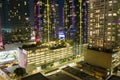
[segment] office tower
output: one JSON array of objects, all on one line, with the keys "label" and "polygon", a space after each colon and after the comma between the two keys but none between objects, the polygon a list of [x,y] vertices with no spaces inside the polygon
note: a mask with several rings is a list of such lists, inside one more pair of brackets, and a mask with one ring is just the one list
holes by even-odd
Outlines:
[{"label": "office tower", "polygon": [[88,44],[89,42],[88,48],[95,50],[103,51],[112,53],[113,52],[119,49],[120,43],[120,27],[119,29],[120,25],[120,0],[90,0],[89,7],[90,5],[89,10],[89,18],[88,23],[89,21],[88,26],[89,26],[88,29]]},{"label": "office tower", "polygon": [[29,7],[30,3],[29,0],[9,0],[9,13],[10,19],[9,19],[12,31],[12,37],[11,35],[12,39],[11,37],[12,40],[10,40],[14,42],[17,41],[24,41],[29,40],[30,36],[30,5]]},{"label": "office tower", "polygon": [[38,34],[38,38],[39,37],[41,42],[48,42],[55,39],[56,37],[57,39],[57,27],[59,23],[58,18],[58,7],[59,3],[58,5],[57,1],[53,0],[35,0],[34,3],[35,4],[34,7],[34,13],[35,17],[34,21],[36,22],[34,22],[35,28],[36,29],[34,29],[37,34],[36,37]]},{"label": "office tower", "polygon": [[[66,35],[66,38],[69,40],[73,40],[75,42],[79,43],[80,41],[80,38],[82,41],[80,42],[84,43],[88,42],[87,41],[87,13],[88,9],[87,6],[88,8],[87,0],[65,0],[64,5],[64,19],[65,23],[64,23]],[[81,35],[81,38],[80,37]]]}]

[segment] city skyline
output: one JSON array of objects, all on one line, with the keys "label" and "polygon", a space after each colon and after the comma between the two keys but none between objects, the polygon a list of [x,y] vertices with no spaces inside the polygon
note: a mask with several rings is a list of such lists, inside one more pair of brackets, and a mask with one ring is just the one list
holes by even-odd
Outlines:
[{"label": "city skyline", "polygon": [[[83,43],[87,41],[86,39],[87,35],[87,25],[85,25],[87,21],[84,19],[83,21],[84,16],[81,20],[81,22],[80,21],[80,17],[76,17],[80,15],[79,13],[82,13],[79,11],[82,11],[82,9],[83,8],[79,9],[79,5],[85,8],[84,6],[86,5],[86,7],[87,7],[86,3],[86,1],[80,5],[79,0],[75,1],[76,0],[72,0],[72,5],[70,2],[69,5],[71,7],[73,7],[72,10],[68,10],[72,8],[67,7],[68,9],[66,14],[65,11],[66,13],[65,5],[65,1],[63,0],[54,0],[50,2],[50,0],[48,3],[49,7],[44,8],[47,4],[47,0],[45,1],[40,0],[40,6],[35,8],[36,7],[34,6],[39,4],[39,0],[35,0],[17,1],[18,2],[10,0],[8,1],[6,0],[5,4],[4,4],[6,8],[7,10],[8,8],[8,12],[5,12],[8,17],[7,19],[6,17],[6,21],[9,21],[10,24],[6,23],[4,23],[2,24],[3,38],[4,36],[3,40],[5,43],[12,42],[24,41],[32,39],[38,38],[38,41],[43,42],[41,41],[47,42],[48,40],[48,42],[55,39],[60,39],[64,38],[70,40],[70,39],[72,40],[78,39],[75,41],[79,42],[80,37],[79,36],[80,33],[82,37],[83,36],[84,39],[82,41]],[[79,26],[81,26],[79,25],[86,26],[84,29],[84,27],[80,28],[86,30],[82,32],[78,31],[80,30]],[[68,16],[72,16],[71,19],[67,22],[64,20],[67,19],[67,15],[68,13]],[[3,24],[5,24],[10,26],[12,27],[6,28],[4,30],[4,28]],[[86,9],[83,9],[84,13],[81,15],[86,14],[87,14],[87,8]],[[30,38],[35,32],[35,38]],[[39,14],[35,14],[35,11],[39,11]],[[78,4],[78,6],[74,8],[75,4]],[[24,33],[28,33],[27,35],[24,35]],[[7,36],[10,34],[9,39]],[[44,11],[45,8],[47,12]],[[71,25],[66,25],[66,24],[70,24]],[[45,16],[46,13],[47,18]],[[82,25],[81,23],[82,21],[83,23]],[[9,32],[8,34],[8,30],[10,30]],[[68,2],[70,1],[65,0]],[[22,34],[20,33],[25,32]],[[24,8],[24,10],[21,9]],[[28,34],[30,33],[31,31],[31,34]],[[10,5],[13,4],[15,5]],[[4,11],[5,9],[3,9],[3,10]],[[77,11],[78,8],[78,13]],[[1,7],[3,8],[5,7]],[[75,14],[74,12],[75,10]],[[40,13],[40,17],[39,15]],[[39,38],[37,37],[41,37]],[[17,4],[14,4],[15,3]],[[66,18],[65,17],[66,15]],[[86,18],[87,20],[87,17]],[[38,19],[40,20],[37,20]],[[47,21],[49,22],[46,22]],[[52,24],[53,23],[55,24]],[[39,31],[36,31],[37,30]],[[73,39],[72,38],[73,36]]]},{"label": "city skyline", "polygon": [[21,80],[29,80],[33,78],[37,80],[42,78],[49,80],[111,80],[112,77],[116,77],[120,80],[118,76],[120,76],[120,0],[0,0],[0,77],[4,80],[12,80],[16,79],[21,78]]}]

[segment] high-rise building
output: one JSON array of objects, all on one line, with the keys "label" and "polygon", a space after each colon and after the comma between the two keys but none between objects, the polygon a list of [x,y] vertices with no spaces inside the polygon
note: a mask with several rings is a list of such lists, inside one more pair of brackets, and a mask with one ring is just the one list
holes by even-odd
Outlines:
[{"label": "high-rise building", "polygon": [[9,17],[9,4],[8,0],[0,0],[1,5],[0,3],[1,8],[0,12],[1,16],[1,23],[2,27],[1,25],[2,35],[3,40],[4,44],[5,42],[10,40],[11,37],[10,34],[11,31]]},{"label": "high-rise building", "polygon": [[10,26],[11,30],[12,28],[12,32],[11,35],[12,33],[11,40],[12,41],[14,41],[12,42],[17,41],[22,41],[29,40],[30,36],[30,1],[28,0],[9,0],[9,14],[10,18],[9,19],[11,28]]},{"label": "high-rise building", "polygon": [[35,14],[34,18],[34,22],[35,20],[34,25],[35,25],[34,29],[37,34],[36,33],[36,37],[39,37],[40,41],[44,42],[48,42],[57,38],[57,36],[58,38],[57,33],[58,35],[57,30],[59,22],[58,17],[59,19],[58,5],[59,5],[57,1],[53,0],[35,0],[34,5],[35,3],[34,8],[34,16]]},{"label": "high-rise building", "polygon": [[120,0],[90,0],[89,7],[90,5],[89,10],[89,18],[88,23],[89,21],[88,26],[88,43],[89,43],[88,47],[91,49],[103,51],[112,53],[113,52],[119,49],[120,47],[120,40],[119,42],[120,38]]},{"label": "high-rise building", "polygon": [[82,19],[83,23],[82,21],[83,31],[83,43],[87,43],[87,37],[88,25],[88,9],[89,5],[88,4],[88,0],[83,0],[82,3],[82,10],[83,8],[82,13]]},{"label": "high-rise building", "polygon": [[72,41],[77,42],[79,43],[80,41],[80,37],[82,41],[80,42],[85,43],[87,42],[87,14],[88,10],[87,6],[88,8],[87,0],[65,0],[64,5],[64,23],[65,21],[64,25],[66,36],[67,39],[70,40],[74,40]]},{"label": "high-rise building", "polygon": [[1,12],[0,12],[2,16],[1,15],[2,21],[2,30],[7,31],[5,32],[9,32],[10,28],[9,14],[9,1],[7,0],[0,0],[1,4]]}]

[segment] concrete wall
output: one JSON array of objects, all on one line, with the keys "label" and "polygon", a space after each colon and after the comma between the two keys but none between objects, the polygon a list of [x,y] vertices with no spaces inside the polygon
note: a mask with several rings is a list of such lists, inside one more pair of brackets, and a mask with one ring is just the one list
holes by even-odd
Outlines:
[{"label": "concrete wall", "polygon": [[101,52],[91,50],[87,50],[87,53],[84,54],[84,58],[85,62],[89,63],[90,64],[104,68],[109,68],[110,70],[112,59],[112,54]]}]

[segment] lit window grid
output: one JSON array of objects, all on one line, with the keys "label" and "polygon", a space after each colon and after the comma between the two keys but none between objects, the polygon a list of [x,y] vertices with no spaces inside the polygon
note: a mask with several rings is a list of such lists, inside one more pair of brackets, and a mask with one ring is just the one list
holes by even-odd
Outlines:
[{"label": "lit window grid", "polygon": [[[73,55],[72,48],[73,47],[68,47],[70,48],[63,48],[49,51],[42,51],[42,52],[37,49],[35,52],[35,53],[31,51],[27,51],[29,52],[28,55],[28,64],[44,64],[52,61],[57,60],[63,59],[72,55]],[[42,53],[42,54],[41,55],[41,53]]]},{"label": "lit window grid", "polygon": [[[114,12],[112,14],[108,13],[108,15],[110,15],[108,16],[109,17],[109,16],[113,16],[114,17],[118,15]],[[109,40],[109,41],[114,41],[116,39],[112,37],[112,38],[109,38],[107,40]],[[89,30],[94,31],[95,27],[89,28]],[[94,22],[91,22],[89,20],[90,24],[92,24],[91,26],[93,26]],[[96,37],[95,34],[92,34],[91,37],[93,36]],[[104,17],[100,17],[100,19],[104,19]],[[91,13],[93,15],[93,13],[94,13],[94,15],[98,15],[93,12],[93,13]],[[94,17],[91,16],[90,18],[94,18]],[[96,20],[95,21],[97,21],[97,18],[95,18]],[[99,24],[103,23],[104,21]],[[96,9],[99,9],[96,7]],[[102,14],[102,11],[101,11],[101,14]],[[111,35],[114,33],[111,33]],[[93,6],[92,4],[91,6]],[[115,10],[114,8],[113,10]],[[111,27],[113,26],[111,25]],[[88,35],[90,34],[88,33]],[[110,43],[107,41],[108,43]],[[99,18],[98,21],[99,21]],[[113,23],[113,20],[112,23]],[[103,12],[104,13],[104,11]],[[111,21],[111,20],[109,19]],[[90,36],[89,37],[90,38]],[[103,6],[102,7],[103,7]],[[91,20],[91,19],[90,20]],[[96,27],[97,27],[97,26]],[[113,30],[112,30],[113,31]],[[92,38],[91,38],[92,39]]]}]

